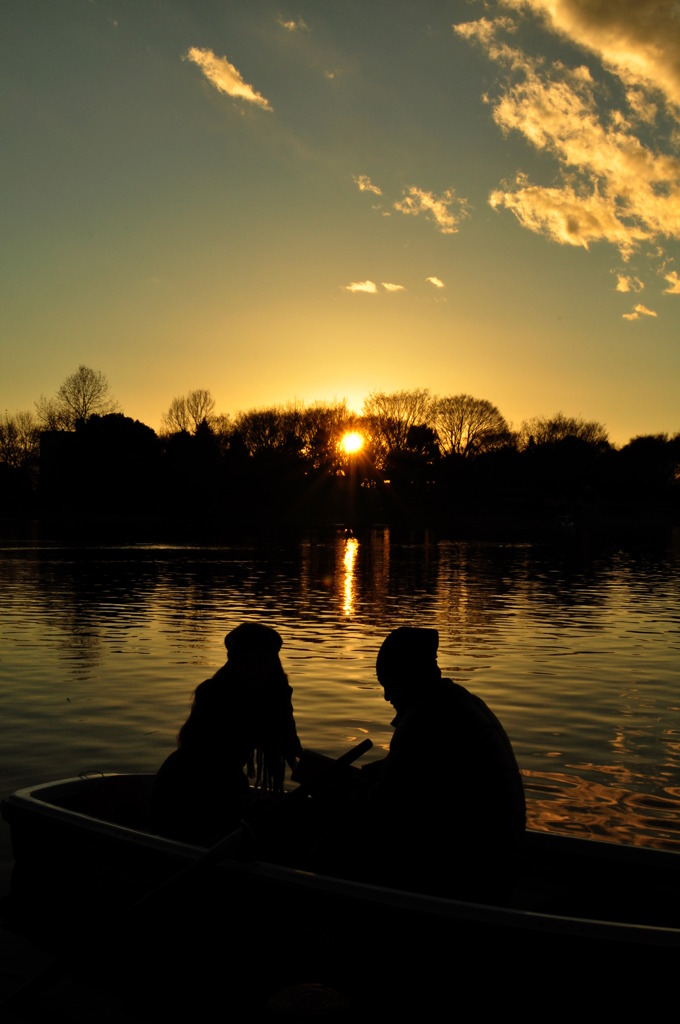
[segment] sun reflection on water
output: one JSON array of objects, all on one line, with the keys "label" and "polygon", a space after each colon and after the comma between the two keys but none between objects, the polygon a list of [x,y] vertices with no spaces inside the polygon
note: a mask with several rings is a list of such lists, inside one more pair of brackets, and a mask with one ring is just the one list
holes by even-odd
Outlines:
[{"label": "sun reflection on water", "polygon": [[358,540],[354,537],[350,537],[345,540],[345,547],[343,563],[344,565],[344,594],[343,611],[346,617],[350,617],[354,610],[355,570],[355,565],[359,544]]}]

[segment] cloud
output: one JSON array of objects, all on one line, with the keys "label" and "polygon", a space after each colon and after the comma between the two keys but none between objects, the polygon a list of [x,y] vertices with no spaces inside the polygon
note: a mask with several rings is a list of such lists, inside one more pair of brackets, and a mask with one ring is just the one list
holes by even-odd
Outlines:
[{"label": "cloud", "polygon": [[445,287],[444,283],[438,277],[434,276],[430,276],[426,278],[426,281],[434,286],[439,289],[441,289]]},{"label": "cloud", "polygon": [[422,213],[436,224],[437,228],[444,234],[456,233],[460,222],[468,213],[468,205],[467,200],[457,197],[454,189],[448,189],[438,197],[431,193],[414,186],[404,190],[404,198],[394,203],[393,208],[406,215],[418,215]]},{"label": "cloud", "polygon": [[391,292],[398,292],[404,290],[404,286],[400,284],[385,282],[381,282],[382,286],[386,291]]},{"label": "cloud", "polygon": [[501,5],[520,13],[529,10],[539,17],[551,30],[597,55],[607,69],[618,77],[627,88],[661,92],[666,102],[680,110],[680,15],[676,0],[636,0],[626,3],[619,0],[600,0],[594,4],[578,0],[501,0]]},{"label": "cloud", "polygon": [[354,293],[366,293],[373,294],[377,293],[377,284],[370,280],[359,282],[352,282],[348,285],[344,286],[344,290]]},{"label": "cloud", "polygon": [[616,205],[596,192],[577,191],[570,185],[559,187],[546,187],[530,185],[524,175],[518,175],[514,188],[507,190],[496,190],[489,196],[489,202],[493,209],[503,206],[512,212],[523,226],[536,233],[540,233],[561,244],[570,244],[588,249],[590,242],[605,240],[617,245],[625,257],[629,256],[636,242],[650,237],[650,232],[634,225],[628,225],[620,218]]},{"label": "cloud", "polygon": [[236,68],[224,57],[218,57],[211,50],[192,47],[188,51],[185,57],[195,63],[201,70],[210,83],[219,91],[232,97],[244,100],[269,111],[273,109],[268,100],[246,83]]},{"label": "cloud", "polygon": [[633,313],[623,314],[622,318],[632,321],[639,319],[642,316],[657,317],[657,313],[649,309],[641,303],[635,306]]},{"label": "cloud", "polygon": [[304,31],[309,32],[308,26],[302,18],[286,20],[278,16],[277,21],[280,26],[289,31]]},{"label": "cloud", "polygon": [[617,274],[617,281],[616,290],[620,292],[627,293],[632,291],[637,292],[644,290],[644,284],[639,278],[621,274]]},{"label": "cloud", "polygon": [[680,278],[677,271],[672,271],[664,276],[665,280],[669,282],[669,287],[664,290],[663,294],[680,294]]},{"label": "cloud", "polygon": [[[629,5],[613,0],[588,3],[583,0],[499,0],[499,5],[515,18],[483,19],[452,27],[461,38],[479,45],[500,70],[493,94],[486,96],[495,122],[504,134],[519,133],[537,152],[554,158],[551,182],[531,182],[526,174],[517,174],[492,191],[489,201],[494,209],[508,208],[524,227],[559,243],[587,247],[595,241],[614,245],[626,261],[642,244],[659,247],[662,258],[667,241],[680,239],[680,159],[676,156],[680,125],[680,20],[677,3],[666,0],[637,0]],[[570,67],[559,61],[533,57],[509,40],[509,29],[518,27],[521,15],[535,15],[543,27],[600,58],[601,69],[577,63]]]},{"label": "cloud", "polygon": [[382,195],[382,190],[371,182],[369,176],[365,175],[355,175],[353,179],[360,191],[367,191],[378,195]]}]

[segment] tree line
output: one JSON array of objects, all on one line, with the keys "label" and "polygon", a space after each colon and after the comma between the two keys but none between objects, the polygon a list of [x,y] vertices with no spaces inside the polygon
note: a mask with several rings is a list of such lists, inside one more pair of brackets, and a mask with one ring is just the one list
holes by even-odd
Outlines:
[{"label": "tree line", "polygon": [[[345,400],[252,409],[232,415],[217,412],[209,389],[198,389],[172,399],[158,431],[121,413],[105,374],[81,365],[50,398],[40,397],[33,412],[5,413],[0,422],[0,496],[3,517],[140,518],[175,523],[202,522],[219,525],[421,522],[473,531],[487,524],[521,531],[522,524],[569,522],[587,514],[634,521],[644,505],[646,522],[676,522],[680,485],[680,434],[641,435],[616,449],[602,424],[558,413],[550,417],[532,417],[513,430],[494,403],[465,394],[437,396],[424,389],[370,393],[359,414],[349,410]],[[346,451],[341,441],[349,431],[360,435],[364,443],[358,451]]]}]

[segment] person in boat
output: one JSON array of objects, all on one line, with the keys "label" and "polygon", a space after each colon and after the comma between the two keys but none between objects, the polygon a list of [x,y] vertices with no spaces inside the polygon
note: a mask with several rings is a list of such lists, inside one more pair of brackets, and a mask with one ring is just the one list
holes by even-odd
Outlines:
[{"label": "person in boat", "polygon": [[261,801],[257,799],[261,794],[276,797],[283,793],[286,765],[293,769],[302,751],[293,712],[292,690],[279,658],[282,640],[277,630],[265,625],[245,622],[226,635],[227,663],[196,688],[189,717],[179,731],[176,750],[164,761],[155,778],[150,810],[150,829],[163,836],[209,846],[235,829]]},{"label": "person in boat", "polygon": [[480,697],[442,675],[437,663],[438,633],[435,629],[400,627],[389,634],[380,648],[376,664],[377,677],[384,689],[384,699],[395,707],[394,732],[386,759],[368,764],[353,776],[353,786],[327,815],[336,820],[319,845],[320,858],[327,868],[386,885],[473,900],[505,902],[509,899],[525,832],[526,810],[522,779],[509,737],[497,717]]}]

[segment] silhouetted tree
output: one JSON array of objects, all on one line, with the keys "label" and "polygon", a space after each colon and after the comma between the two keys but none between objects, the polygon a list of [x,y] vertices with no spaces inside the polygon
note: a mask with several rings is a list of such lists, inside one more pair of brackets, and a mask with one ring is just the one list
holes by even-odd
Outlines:
[{"label": "silhouetted tree", "polygon": [[342,400],[331,404],[315,403],[303,411],[299,423],[300,437],[302,444],[301,452],[311,468],[335,472],[346,462],[346,458],[340,450],[339,445],[344,433],[355,428],[356,419],[348,409],[346,401]]},{"label": "silhouetted tree", "polygon": [[666,433],[652,435],[639,435],[633,438],[618,452],[619,476],[623,489],[630,494],[642,497],[659,497],[670,492],[671,488],[680,488],[680,433],[671,439]]},{"label": "silhouetted tree", "polygon": [[185,431],[195,434],[198,427],[205,422],[211,426],[214,416],[215,400],[208,389],[197,389],[190,392],[185,396],[179,396],[172,399],[169,409],[163,416],[161,422],[162,433],[169,434]]},{"label": "silhouetted tree", "polygon": [[291,417],[286,417],[284,410],[280,407],[263,408],[238,413],[235,418],[235,428],[239,435],[244,446],[251,456],[265,452],[280,451],[287,449],[289,445],[291,425]]},{"label": "silhouetted tree", "polygon": [[135,516],[148,510],[155,500],[160,454],[158,437],[150,427],[121,413],[94,414],[78,422],[75,431],[46,431],[41,436],[40,469],[40,490],[43,506],[51,510],[96,516],[118,514]]},{"label": "silhouetted tree", "polygon": [[409,485],[421,488],[434,482],[433,465],[441,459],[436,431],[424,424],[417,424],[410,427],[407,435],[405,447],[398,451],[391,452],[386,459],[385,473],[391,480],[393,484]]},{"label": "silhouetted tree", "polygon": [[493,451],[512,443],[512,436],[509,426],[497,407],[487,400],[474,398],[466,393],[434,399],[433,404],[433,418],[443,455],[453,454],[470,457]]},{"label": "silhouetted tree", "polygon": [[210,426],[218,442],[220,452],[224,456],[230,448],[234,428],[229,414],[220,413],[211,417]]},{"label": "silhouetted tree", "polygon": [[71,429],[71,424],[70,417],[65,415],[63,410],[59,407],[55,399],[41,395],[39,399],[35,402],[36,416],[40,431],[55,431]]},{"label": "silhouetted tree", "polygon": [[42,429],[75,429],[76,424],[87,421],[93,414],[104,415],[116,412],[118,404],[112,396],[109,382],[104,374],[81,364],[75,372],[64,380],[53,399],[45,399],[43,395],[36,404],[37,415]]},{"label": "silhouetted tree", "polygon": [[186,399],[183,395],[172,399],[168,411],[161,417],[161,430],[162,434],[167,435],[184,432],[189,433],[189,418],[186,406]]},{"label": "silhouetted tree", "polygon": [[215,401],[209,390],[203,389],[197,389],[188,393],[186,400],[187,412],[194,427],[194,431],[203,423],[210,423],[215,407]]},{"label": "silhouetted tree", "polygon": [[18,469],[26,466],[37,458],[39,450],[39,427],[34,417],[30,411],[21,411],[11,416],[6,412],[0,420],[0,463],[4,463],[9,469]]},{"label": "silhouetted tree", "polygon": [[519,433],[518,441],[521,449],[525,449],[532,445],[540,445],[553,444],[568,438],[574,438],[595,446],[609,447],[608,432],[603,425],[595,421],[586,421],[579,418],[566,417],[561,412],[550,418],[538,417],[523,421]]},{"label": "silhouetted tree", "polygon": [[384,466],[389,456],[396,452],[401,452],[407,450],[409,430],[414,426],[427,425],[431,419],[432,403],[428,389],[415,389],[411,391],[401,391],[388,394],[383,392],[372,392],[364,402],[363,409],[363,416],[369,432],[376,465]]}]

